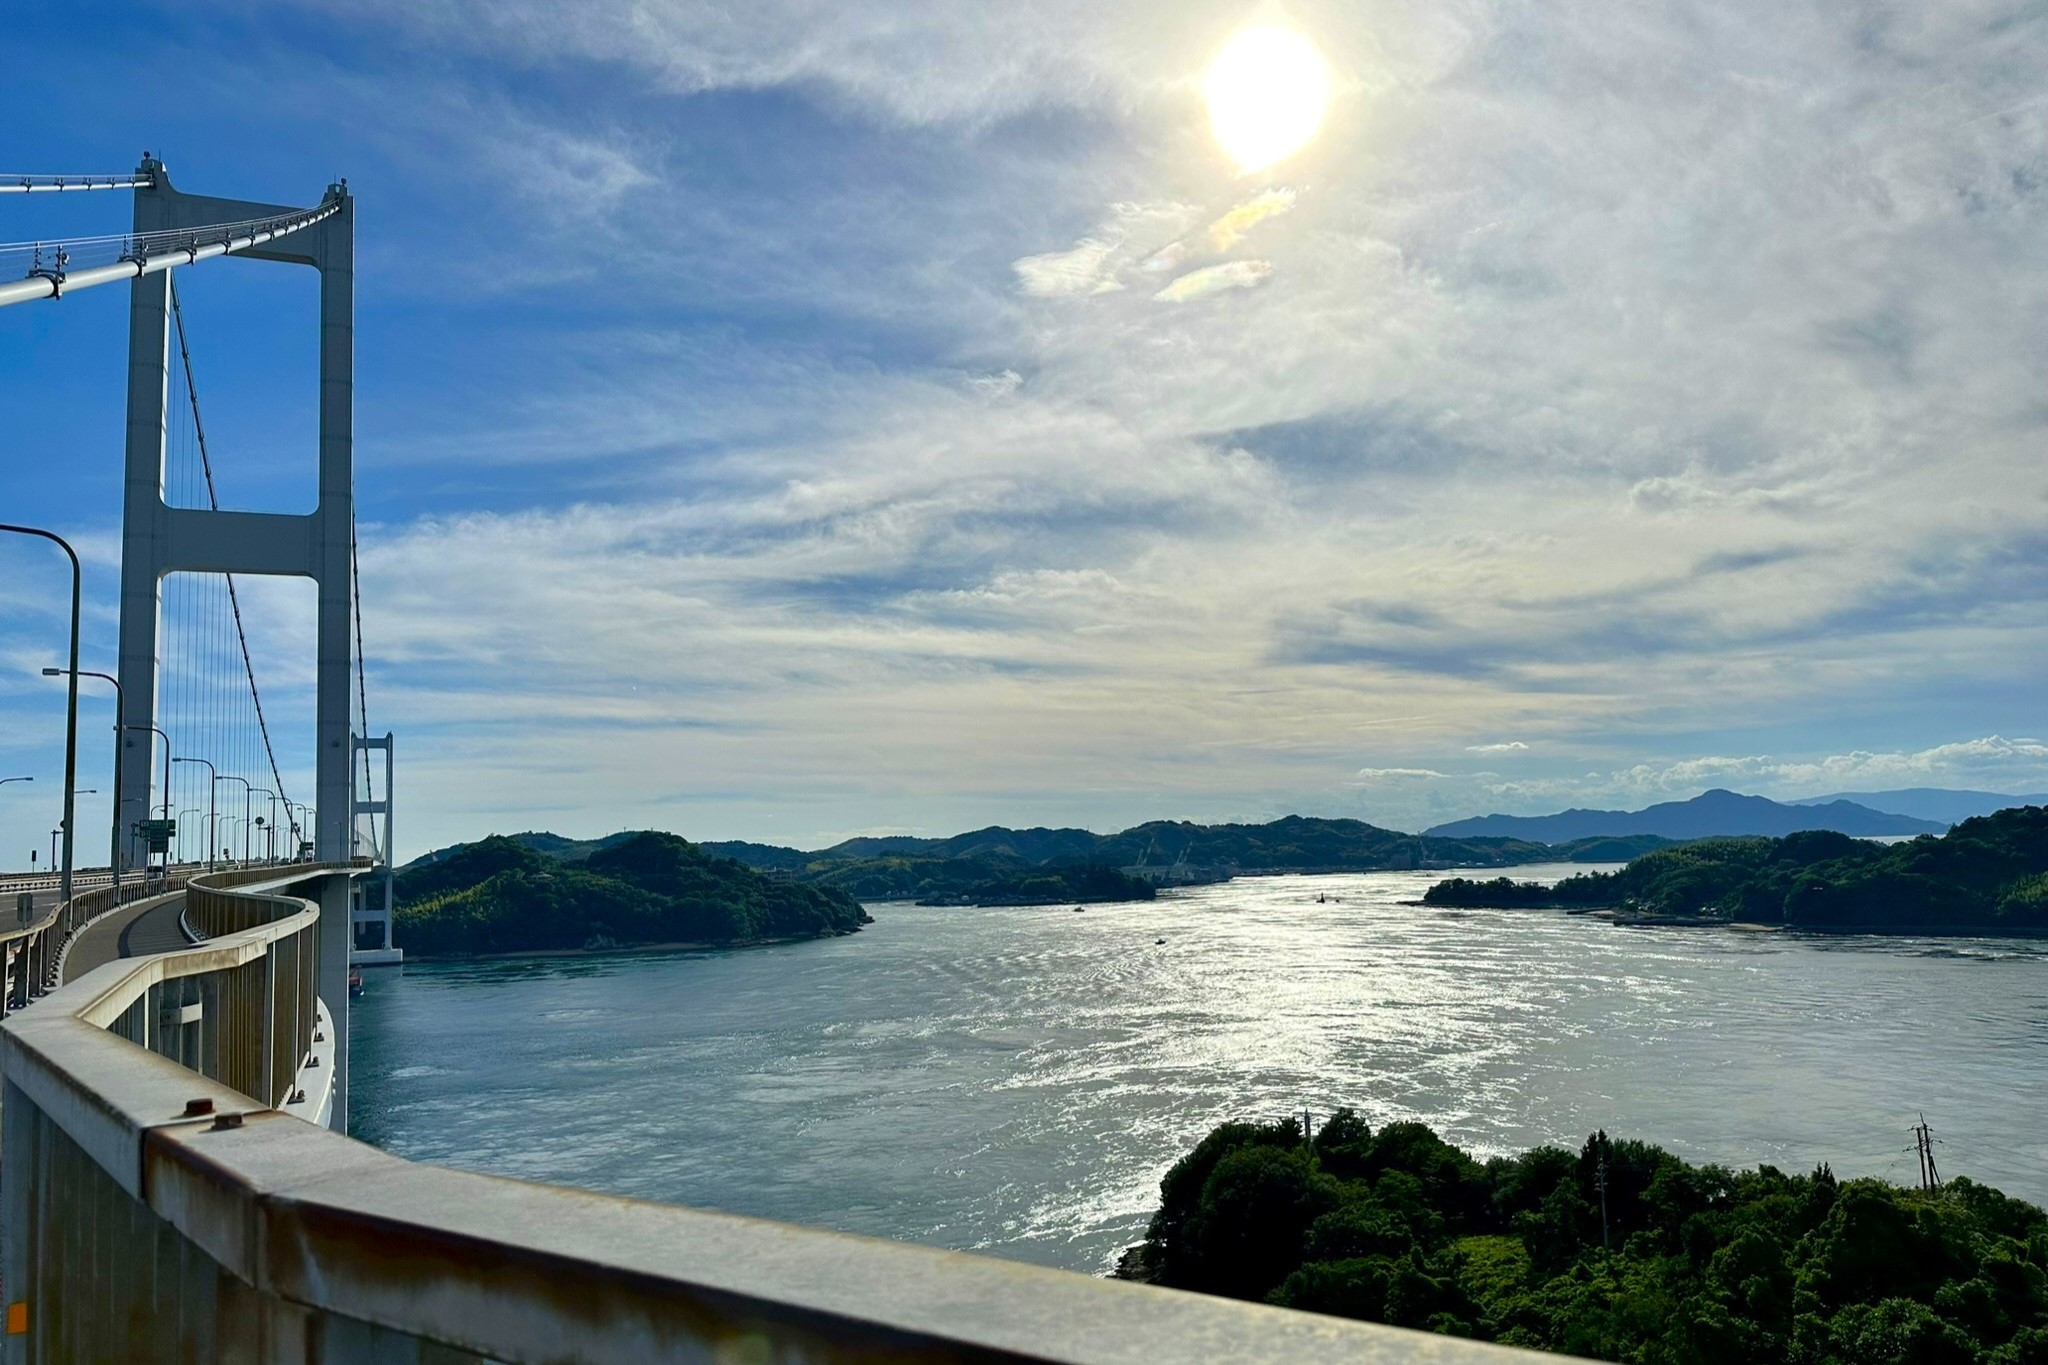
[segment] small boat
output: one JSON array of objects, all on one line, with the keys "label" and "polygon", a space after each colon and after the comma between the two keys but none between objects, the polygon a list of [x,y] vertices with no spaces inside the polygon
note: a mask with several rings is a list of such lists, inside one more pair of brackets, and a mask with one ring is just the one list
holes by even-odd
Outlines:
[{"label": "small boat", "polygon": [[1155,945],[1164,945],[1167,941],[1165,937],[1160,937],[1155,940]]},{"label": "small boat", "polygon": [[1085,907],[1078,905],[1072,908],[1074,913],[1085,913]]},{"label": "small boat", "polygon": [[347,979],[348,993],[351,998],[360,997],[364,990],[363,978],[360,972],[351,971]]}]

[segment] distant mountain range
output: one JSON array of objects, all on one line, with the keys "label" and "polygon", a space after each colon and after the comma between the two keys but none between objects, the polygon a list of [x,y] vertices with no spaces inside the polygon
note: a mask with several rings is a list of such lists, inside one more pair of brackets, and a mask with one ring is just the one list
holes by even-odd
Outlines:
[{"label": "distant mountain range", "polygon": [[1795,801],[1788,804],[1809,806],[1846,800],[1879,811],[1949,824],[2015,807],[2048,805],[2048,793],[2017,795],[1980,791],[1921,787],[1871,792],[1846,792]]},{"label": "distant mountain range", "polygon": [[[1108,867],[1160,886],[1218,880],[1241,874],[1519,866],[1539,862],[1622,862],[1670,842],[1655,835],[1545,842],[1511,838],[1448,838],[1412,835],[1352,820],[1290,816],[1263,824],[1204,825],[1160,820],[1108,835],[1077,829],[991,827],[945,838],[894,836],[854,838],[822,850],[808,851],[744,841],[707,842],[699,846],[707,854],[733,860],[762,873],[844,891],[864,901],[919,899],[1003,903],[1025,894],[1026,872]],[[628,831],[592,840],[574,840],[544,831],[508,836],[508,842],[572,864],[603,855],[635,835]],[[474,845],[456,845],[427,854],[400,871],[418,886],[437,885],[428,873]]]},{"label": "distant mountain range", "polygon": [[1650,835],[1678,841],[1717,836],[1781,836],[1811,830],[1828,830],[1859,837],[1941,834],[1951,822],[1891,813],[1841,798],[1794,805],[1716,788],[1690,800],[1661,803],[1636,811],[1574,809],[1549,815],[1529,817],[1496,814],[1448,823],[1425,831],[1427,837],[1455,839],[1512,839],[1554,844],[1587,838]]}]

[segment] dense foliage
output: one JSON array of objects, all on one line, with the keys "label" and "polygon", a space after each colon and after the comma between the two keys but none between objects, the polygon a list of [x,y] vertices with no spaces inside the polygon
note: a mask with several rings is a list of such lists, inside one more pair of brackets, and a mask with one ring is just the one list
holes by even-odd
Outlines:
[{"label": "dense foliage", "polygon": [[920,903],[931,905],[1043,905],[1074,901],[1099,902],[1143,901],[1157,897],[1153,884],[1112,867],[1098,865],[1036,867],[1006,870],[988,879],[956,891],[927,894]]},{"label": "dense foliage", "polygon": [[436,861],[411,867],[397,877],[397,937],[402,947],[416,954],[518,952],[671,942],[728,943],[849,933],[869,920],[853,897],[834,889],[772,880],[729,859],[717,858],[673,834],[643,832],[609,843],[576,864],[553,858],[515,840],[493,836]]},{"label": "dense foliage", "polygon": [[1654,835],[1580,839],[1559,846],[1504,838],[1450,839],[1411,835],[1352,820],[1289,816],[1261,825],[1205,825],[1157,820],[1109,836],[1078,829],[1018,829],[996,826],[942,839],[896,836],[856,838],[814,853],[744,842],[706,846],[757,867],[792,870],[813,878],[865,864],[877,869],[911,866],[926,870],[953,860],[982,868],[1080,866],[1231,869],[1244,872],[1357,871],[1454,866],[1508,866],[1547,861],[1604,862],[1626,859],[1671,842]]},{"label": "dense foliage", "polygon": [[[1963,1178],[1932,1194],[1868,1180],[1838,1181],[1825,1166],[1808,1175],[1690,1165],[1653,1145],[1595,1135],[1577,1153],[1549,1147],[1479,1163],[1420,1123],[1395,1123],[1377,1131],[1343,1110],[1304,1143],[1300,1122],[1224,1124],[1169,1170],[1146,1241],[1124,1268],[1170,1286],[1639,1365],[2048,1365],[2048,1214]],[[1599,1181],[1605,1166],[1606,1247]]]},{"label": "dense foliage", "polygon": [[1707,839],[1646,854],[1619,871],[1571,877],[1548,889],[1503,878],[1488,882],[1452,878],[1425,893],[1426,905],[1609,906],[1655,915],[1783,924],[1809,928],[1957,928],[1999,932],[2048,930],[2048,807],[2017,807],[1962,822],[1945,835],[1883,845],[1826,832],[1799,833],[1782,839]]},{"label": "dense foliage", "polygon": [[[1506,866],[1548,861],[1613,862],[1670,842],[1654,836],[1582,840],[1555,846],[1501,839],[1436,839],[1398,833],[1355,821],[1289,817],[1262,825],[1209,826],[1158,821],[1109,836],[1076,829],[991,827],[939,840],[905,836],[861,837],[815,852],[742,841],[703,844],[702,852],[784,878],[845,892],[861,901],[915,900],[938,904],[1018,904],[1151,899],[1151,877],[1174,881],[1219,880],[1238,872],[1353,871],[1453,866]],[[639,833],[620,833],[593,840],[574,840],[548,833],[527,833],[435,850],[402,871],[402,900],[415,901],[467,889],[481,880],[471,870],[488,864],[495,871],[543,872],[551,865],[520,854],[541,854],[572,871],[592,867],[592,861]],[[1129,876],[1125,868],[1151,869],[1144,878]]]}]

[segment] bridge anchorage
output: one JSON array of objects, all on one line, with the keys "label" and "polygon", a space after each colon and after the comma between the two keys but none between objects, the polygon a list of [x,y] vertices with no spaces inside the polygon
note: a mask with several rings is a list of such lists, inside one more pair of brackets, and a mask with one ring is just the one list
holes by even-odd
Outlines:
[{"label": "bridge anchorage", "polygon": [[[391,959],[392,736],[370,736],[358,663],[356,729],[348,697],[355,581],[351,447],[354,200],[339,182],[310,210],[177,192],[161,162],[148,157],[131,177],[0,176],[0,193],[133,189],[135,230],[119,238],[13,247],[28,271],[0,288],[0,304],[61,298],[118,278],[131,281],[120,651],[116,686],[119,812],[106,882],[44,908],[25,887],[18,928],[0,928],[0,1365],[70,1362],[404,1362],[408,1365],[638,1365],[643,1361],[1102,1365],[1343,1359],[1382,1365],[1555,1365],[1561,1358],[931,1249],[409,1163],[348,1138],[349,963]],[[219,810],[206,810],[204,858],[124,880],[152,851],[135,827],[170,838],[170,800],[156,801],[152,755],[162,739],[166,790],[176,763],[213,764],[174,752],[159,697],[164,578],[180,572],[303,576],[317,584],[314,820],[310,849],[289,842],[282,860],[217,869]],[[220,510],[208,471],[206,508],[172,506],[164,491],[169,329],[177,329],[198,452],[205,451],[171,272],[220,255],[296,264],[320,271],[319,502],[303,517]],[[243,856],[250,856],[254,784],[243,782]],[[281,776],[263,794],[295,813]]]}]

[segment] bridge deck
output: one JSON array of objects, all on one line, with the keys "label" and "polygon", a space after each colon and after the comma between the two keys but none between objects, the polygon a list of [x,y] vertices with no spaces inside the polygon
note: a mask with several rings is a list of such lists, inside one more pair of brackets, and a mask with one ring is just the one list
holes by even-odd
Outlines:
[{"label": "bridge deck", "polygon": [[66,984],[115,959],[177,950],[192,946],[177,922],[183,903],[182,894],[140,901],[107,914],[79,933],[64,960],[63,980]]}]

